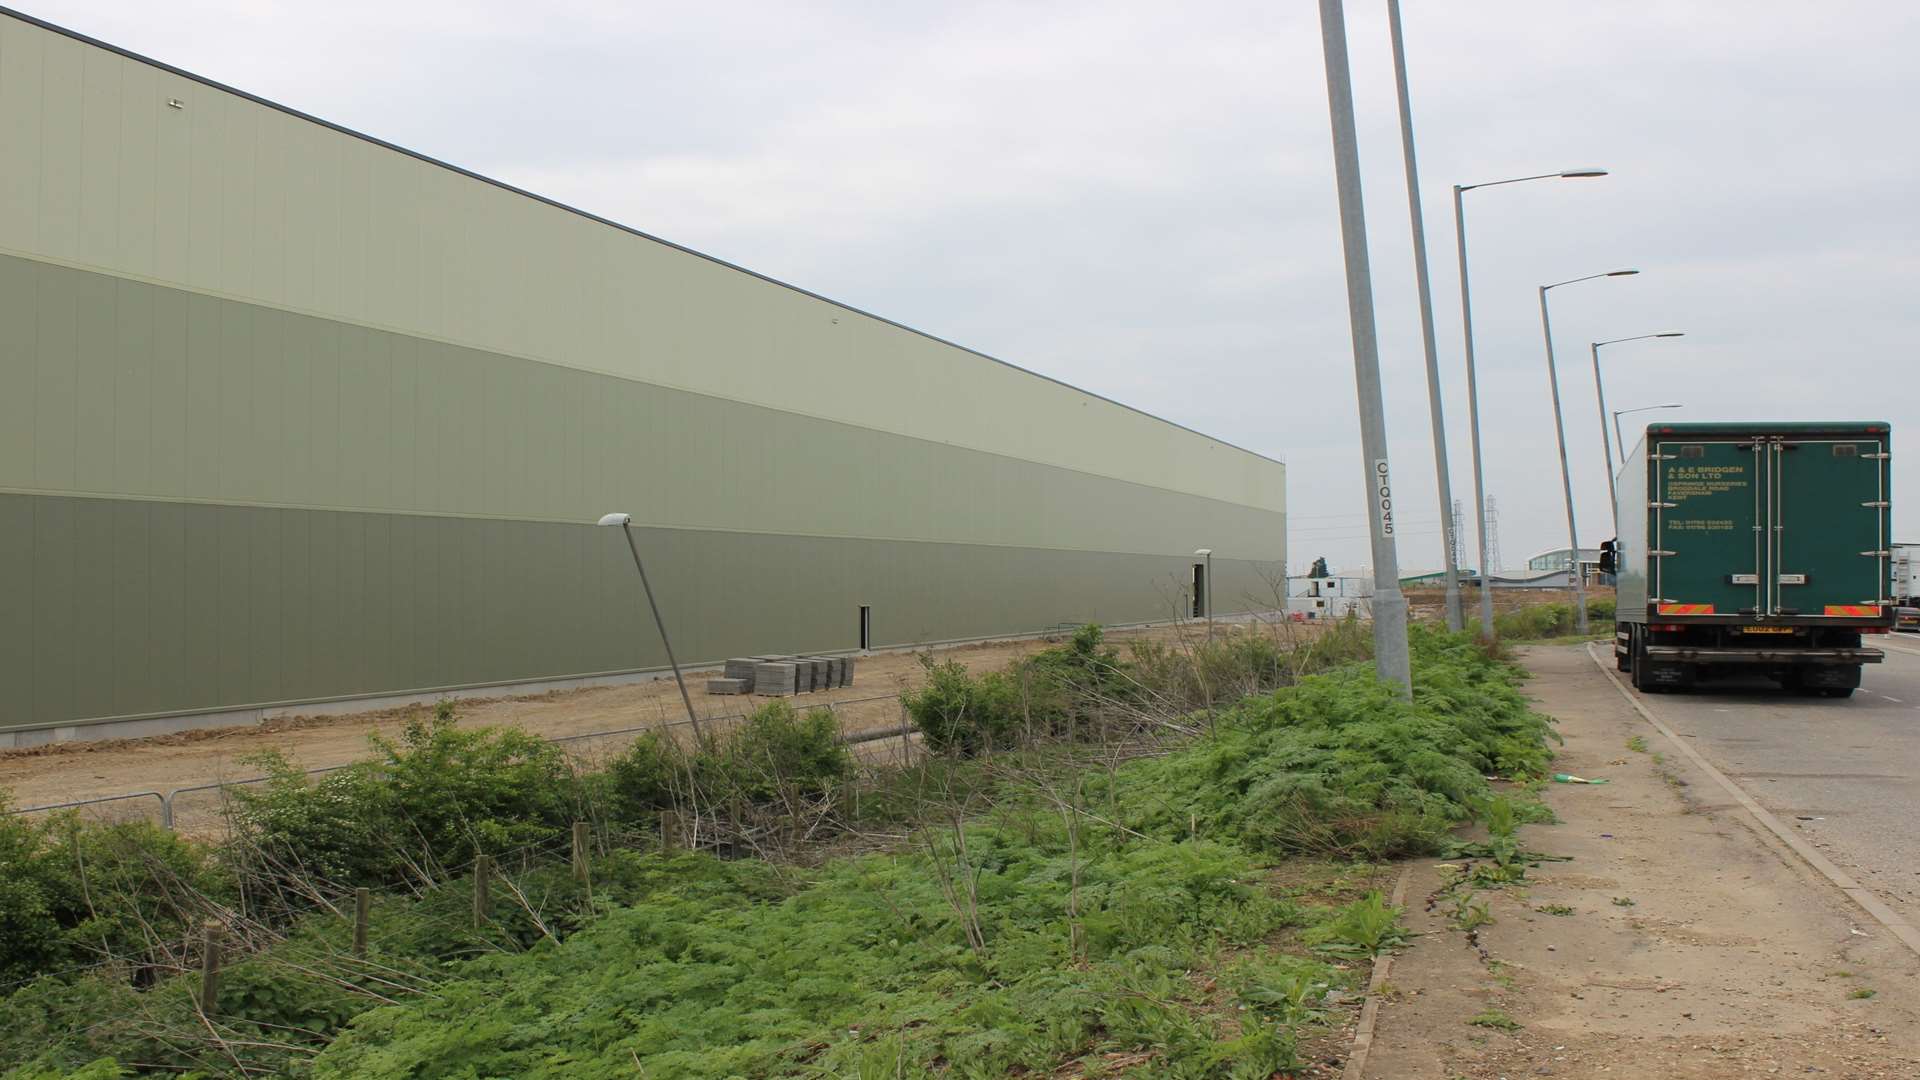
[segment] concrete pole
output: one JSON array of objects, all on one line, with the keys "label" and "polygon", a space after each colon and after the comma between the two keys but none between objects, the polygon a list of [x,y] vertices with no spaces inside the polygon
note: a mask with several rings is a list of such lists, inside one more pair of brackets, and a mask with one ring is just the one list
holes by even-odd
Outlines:
[{"label": "concrete pole", "polygon": [[1598,351],[1599,343],[1592,343],[1590,347],[1600,421],[1603,438],[1604,461],[1607,475],[1610,503],[1617,527],[1617,494],[1614,470],[1614,450],[1608,429],[1607,414],[1604,398],[1604,387],[1598,359]]},{"label": "concrete pole", "polygon": [[1559,393],[1547,298],[1548,286],[1540,286],[1539,296],[1560,462],[1570,545],[1569,573],[1576,607],[1576,632],[1584,636],[1589,632],[1586,602],[1575,518],[1575,507],[1571,487],[1570,470],[1565,440],[1561,398]]},{"label": "concrete pole", "polygon": [[1320,0],[1320,13],[1349,308],[1374,573],[1373,628],[1377,672],[1382,681],[1394,684],[1403,697],[1411,697],[1411,682],[1406,603],[1400,591],[1391,496],[1391,475],[1387,446],[1357,144],[1342,0]]},{"label": "concrete pole", "polygon": [[1442,394],[1436,344],[1422,206],[1411,115],[1399,0],[1386,0],[1396,80],[1417,287],[1426,367],[1438,492],[1441,510],[1444,554],[1444,601],[1446,622],[1450,630],[1460,631],[1465,624],[1459,585],[1457,550]]},{"label": "concrete pole", "polygon": [[699,719],[692,704],[681,670],[673,653],[665,626],[653,594],[629,523],[622,523],[621,527],[626,538],[642,584],[645,595],[671,667],[691,725],[698,739],[704,741],[704,733]]},{"label": "concrete pole", "polygon": [[1491,568],[1488,564],[1488,545],[1482,452],[1478,405],[1477,382],[1464,219],[1463,186],[1453,185],[1453,192],[1468,392],[1469,417],[1480,583],[1481,636],[1490,642],[1495,638],[1493,605],[1490,582]]}]

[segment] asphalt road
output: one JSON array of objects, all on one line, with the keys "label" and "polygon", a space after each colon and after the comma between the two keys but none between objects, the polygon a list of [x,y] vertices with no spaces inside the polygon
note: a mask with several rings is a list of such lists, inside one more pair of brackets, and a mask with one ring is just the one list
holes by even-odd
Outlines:
[{"label": "asphalt road", "polygon": [[1639,695],[1640,701],[1775,815],[1795,826],[1827,856],[1912,921],[1920,920],[1920,635],[1896,634],[1867,640],[1887,653],[1884,663],[1866,667],[1862,687],[1848,700],[1801,698],[1773,689],[1771,683],[1719,683],[1685,693]]}]

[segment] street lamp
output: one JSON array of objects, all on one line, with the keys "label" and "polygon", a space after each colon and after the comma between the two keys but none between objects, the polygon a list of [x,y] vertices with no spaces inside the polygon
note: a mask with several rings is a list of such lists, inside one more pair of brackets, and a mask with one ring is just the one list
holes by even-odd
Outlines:
[{"label": "street lamp", "polygon": [[[1638,335],[1590,343],[1590,348],[1597,399],[1600,416],[1610,497],[1617,509],[1617,494],[1614,473],[1614,448],[1607,444],[1607,413],[1598,350],[1604,346],[1626,342],[1657,338],[1675,338],[1684,336],[1684,332],[1673,331]],[[1620,446],[1619,450],[1624,463],[1624,446]]]},{"label": "street lamp", "polygon": [[1195,598],[1204,605],[1207,621],[1208,637],[1209,643],[1214,639],[1214,614],[1212,601],[1213,585],[1212,557],[1213,551],[1209,548],[1195,549],[1194,555],[1205,559],[1202,586],[1202,596]]},{"label": "street lamp", "polygon": [[1454,516],[1442,398],[1441,378],[1438,364],[1423,213],[1416,159],[1399,0],[1386,0],[1397,91],[1423,346],[1426,364],[1430,415],[1442,526],[1444,591],[1443,600],[1447,628],[1457,632],[1465,627],[1459,583],[1457,523]]},{"label": "street lamp", "polygon": [[1570,470],[1565,440],[1562,405],[1559,392],[1549,313],[1548,291],[1562,286],[1609,277],[1637,276],[1638,269],[1621,269],[1615,271],[1593,274],[1539,286],[1538,290],[1561,468],[1570,546],[1570,578],[1574,592],[1576,615],[1576,632],[1583,636],[1588,633],[1588,618],[1580,563],[1574,502],[1571,487]]},{"label": "street lamp", "polygon": [[[1551,178],[1593,178],[1607,175],[1606,169],[1576,168],[1558,172],[1453,187],[1459,274],[1468,387],[1468,399],[1481,589],[1482,636],[1488,640],[1494,639],[1493,605],[1490,591],[1483,466],[1478,409],[1477,380],[1472,326],[1463,194],[1473,189]],[[1442,507],[1443,518],[1450,513],[1450,507]]]},{"label": "street lamp", "polygon": [[700,723],[691,701],[683,676],[672,651],[665,626],[653,594],[631,530],[631,518],[629,514],[616,512],[604,515],[596,524],[600,526],[620,527],[626,539],[649,606],[686,709],[689,721],[698,739],[705,739]]},{"label": "street lamp", "polygon": [[1612,411],[1616,439],[1618,443],[1623,465],[1625,461],[1624,439],[1618,422],[1621,416],[1639,412],[1683,408],[1683,404],[1675,403],[1666,403],[1657,405]]},{"label": "street lamp", "polygon": [[1319,0],[1337,199],[1340,218],[1362,458],[1367,495],[1374,576],[1373,629],[1376,673],[1382,682],[1394,684],[1400,698],[1411,698],[1412,689],[1406,603],[1399,587],[1397,551],[1392,512],[1392,488],[1353,101],[1342,0]]}]

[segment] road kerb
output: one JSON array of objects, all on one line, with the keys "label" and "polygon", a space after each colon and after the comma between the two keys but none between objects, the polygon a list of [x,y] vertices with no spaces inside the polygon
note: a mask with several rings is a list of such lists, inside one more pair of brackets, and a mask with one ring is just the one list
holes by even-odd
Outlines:
[{"label": "road kerb", "polygon": [[1835,885],[1872,918],[1916,954],[1920,956],[1920,932],[1878,898],[1758,803],[1751,795],[1712,765],[1639,701],[1589,644],[1586,649],[1589,656],[1631,707],[1654,727],[1695,766],[1711,777],[1724,789],[1761,825],[1783,842],[1808,865]]},{"label": "road kerb", "polygon": [[[1361,1080],[1371,1048],[1378,1015],[1381,989],[1385,984],[1392,962],[1392,954],[1382,954],[1375,961],[1369,982],[1367,995],[1355,1033],[1352,1048],[1341,1075],[1342,1080]],[[1390,900],[1390,905],[1396,908],[1403,907],[1412,869],[1409,865],[1401,870]]]}]

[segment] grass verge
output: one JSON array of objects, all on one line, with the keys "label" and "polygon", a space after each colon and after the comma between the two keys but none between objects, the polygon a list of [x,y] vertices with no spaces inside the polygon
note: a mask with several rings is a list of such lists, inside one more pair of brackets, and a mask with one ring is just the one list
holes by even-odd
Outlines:
[{"label": "grass verge", "polygon": [[[1542,772],[1550,726],[1515,691],[1518,674],[1461,636],[1415,632],[1415,698],[1404,702],[1355,665],[1189,720],[1185,740],[997,747],[998,733],[878,783],[844,825],[880,850],[805,867],[756,859],[619,851],[593,860],[591,888],[550,866],[502,874],[490,916],[470,922],[471,885],[452,873],[380,902],[379,933],[365,957],[352,954],[348,920],[320,905],[223,974],[216,1011],[200,1014],[195,976],[158,973],[146,984],[97,977],[43,979],[0,1003],[0,1056],[12,1078],[185,1072],[343,1077],[995,1077],[1026,1074],[1257,1078],[1296,1067],[1300,1043],[1356,988],[1370,957],[1402,940],[1397,914],[1373,892],[1333,905],[1280,885],[1303,855],[1373,858],[1439,849],[1451,826],[1496,810],[1485,776]],[[298,857],[297,829],[287,828],[282,860]]]}]

